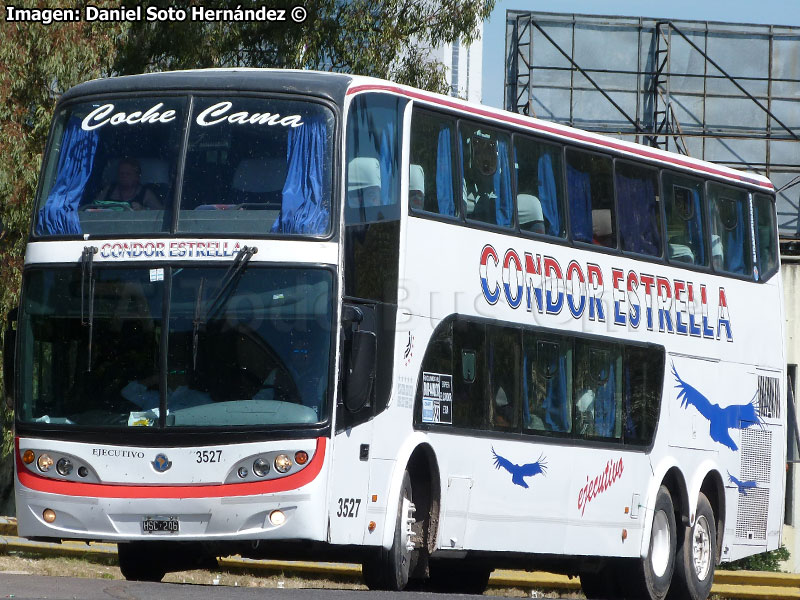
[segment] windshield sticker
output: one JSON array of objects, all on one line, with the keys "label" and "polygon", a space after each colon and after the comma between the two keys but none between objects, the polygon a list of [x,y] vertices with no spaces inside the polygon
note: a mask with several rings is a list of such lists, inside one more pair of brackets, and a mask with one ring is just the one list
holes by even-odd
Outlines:
[{"label": "windshield sticker", "polygon": [[196,121],[199,126],[210,126],[225,122],[232,124],[247,125],[291,126],[293,128],[299,127],[304,124],[301,116],[296,114],[283,116],[277,113],[250,113],[243,111],[227,114],[233,106],[232,102],[224,101],[213,105],[202,111],[197,116]]},{"label": "windshield sticker", "polygon": [[88,131],[100,128],[107,124],[114,126],[123,124],[130,125],[164,123],[168,123],[176,119],[176,110],[169,109],[162,112],[163,103],[159,103],[149,108],[145,111],[134,111],[129,114],[121,111],[114,113],[115,105],[110,103],[101,106],[90,112],[83,120],[81,124],[82,129]]},{"label": "windshield sticker", "polygon": [[422,418],[422,423],[445,424],[452,425],[452,375],[423,372],[423,381]]},{"label": "windshield sticker", "polygon": [[159,268],[157,269],[150,269],[150,282],[158,282],[164,280],[164,268]]}]

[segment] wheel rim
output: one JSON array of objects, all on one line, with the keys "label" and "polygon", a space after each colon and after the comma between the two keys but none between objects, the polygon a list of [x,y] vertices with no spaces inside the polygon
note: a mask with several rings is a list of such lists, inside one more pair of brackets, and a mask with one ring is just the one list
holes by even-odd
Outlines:
[{"label": "wheel rim", "polygon": [[662,577],[666,572],[669,564],[670,554],[670,535],[668,518],[664,511],[659,511],[654,515],[651,549],[651,566],[656,577]]},{"label": "wheel rim", "polygon": [[696,576],[700,581],[705,580],[709,573],[711,564],[711,549],[710,528],[707,519],[702,515],[698,517],[692,532],[692,560]]}]

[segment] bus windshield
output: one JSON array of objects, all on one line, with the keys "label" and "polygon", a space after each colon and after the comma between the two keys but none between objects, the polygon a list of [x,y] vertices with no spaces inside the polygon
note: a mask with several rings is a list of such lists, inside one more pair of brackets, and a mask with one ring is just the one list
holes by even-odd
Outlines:
[{"label": "bus windshield", "polygon": [[293,100],[235,96],[175,97],[140,96],[71,103],[56,114],[40,192],[34,233],[41,236],[86,235],[139,235],[165,233],[207,234],[212,233],[267,235],[292,234],[320,236],[330,232],[333,113],[321,104]]},{"label": "bus windshield", "polygon": [[25,276],[26,293],[21,324],[20,376],[29,383],[18,407],[21,422],[90,427],[208,427],[297,425],[317,423],[326,419],[330,351],[332,275],[327,269],[269,268],[248,265],[238,270],[210,266],[179,268],[95,268],[90,273],[79,267],[30,270]]}]

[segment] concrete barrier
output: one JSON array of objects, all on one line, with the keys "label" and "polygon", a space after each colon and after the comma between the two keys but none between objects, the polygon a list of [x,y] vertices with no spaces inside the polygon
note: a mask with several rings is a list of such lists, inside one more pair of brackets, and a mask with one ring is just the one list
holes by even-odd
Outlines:
[{"label": "concrete barrier", "polygon": [[[800,575],[783,573],[740,571],[716,571],[711,593],[723,598],[763,600],[800,600]],[[16,552],[46,556],[65,556],[89,558],[115,557],[117,552],[116,544],[72,541],[60,543],[33,542],[16,536],[16,520],[0,517],[0,555]],[[256,575],[260,573],[307,574],[357,580],[361,579],[361,566],[352,564],[294,561],[255,560],[236,557],[218,559],[219,567],[230,571],[248,572]],[[490,586],[563,591],[580,591],[579,578],[538,571],[531,572],[504,570],[495,570],[490,577]]]}]

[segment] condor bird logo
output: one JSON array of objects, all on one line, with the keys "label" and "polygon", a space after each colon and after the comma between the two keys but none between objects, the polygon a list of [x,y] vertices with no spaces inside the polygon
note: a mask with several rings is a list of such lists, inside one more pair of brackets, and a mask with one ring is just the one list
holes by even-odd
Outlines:
[{"label": "condor bird logo", "polygon": [[499,470],[501,467],[508,471],[512,476],[512,483],[516,484],[524,488],[529,488],[528,484],[524,480],[525,477],[529,477],[539,474],[546,475],[547,466],[543,459],[543,454],[536,462],[523,465],[518,465],[514,464],[505,458],[497,454],[492,447],[492,452],[494,459],[494,467]]},{"label": "condor bird logo", "polygon": [[739,494],[746,496],[749,489],[757,488],[757,482],[752,480],[750,481],[741,481],[739,480],[728,472],[728,477],[730,482],[737,486]]},{"label": "condor bird logo", "polygon": [[695,388],[681,379],[673,363],[672,368],[672,373],[677,383],[675,387],[679,389],[678,398],[681,402],[681,407],[686,408],[691,404],[710,424],[710,435],[711,439],[735,451],[739,449],[729,433],[729,429],[743,429],[757,425],[762,426],[763,422],[756,409],[754,396],[753,400],[744,404],[732,405],[722,408],[717,404],[713,404]]}]

